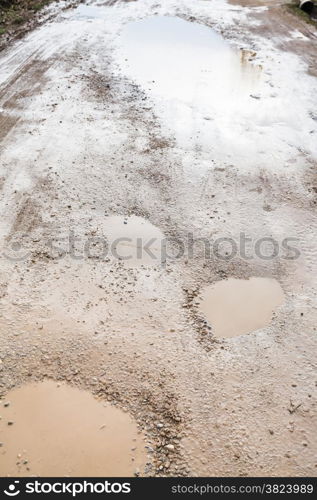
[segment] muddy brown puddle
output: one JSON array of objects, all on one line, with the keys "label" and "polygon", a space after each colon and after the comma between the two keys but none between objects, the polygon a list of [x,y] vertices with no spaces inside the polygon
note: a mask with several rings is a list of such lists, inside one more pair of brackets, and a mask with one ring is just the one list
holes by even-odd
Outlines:
[{"label": "muddy brown puddle", "polygon": [[145,442],[138,430],[136,422],[126,413],[111,405],[97,400],[88,392],[50,381],[35,383],[12,390],[0,403],[0,476],[8,476],[124,476],[132,476],[138,471],[142,473],[146,462]]},{"label": "muddy brown puddle", "polygon": [[276,280],[268,278],[253,277],[247,280],[235,279],[231,278],[206,287],[202,294],[200,306],[200,310],[211,325],[213,333],[216,337],[223,338],[233,337],[249,333],[269,325],[274,311],[284,302],[284,294],[280,285]]}]

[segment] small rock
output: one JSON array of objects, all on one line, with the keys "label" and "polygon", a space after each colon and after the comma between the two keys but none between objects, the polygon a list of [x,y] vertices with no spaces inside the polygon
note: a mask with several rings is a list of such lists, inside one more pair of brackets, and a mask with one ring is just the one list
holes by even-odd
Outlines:
[{"label": "small rock", "polygon": [[164,446],[166,447],[165,448],[170,451],[174,451],[175,448],[173,444],[168,444]]}]

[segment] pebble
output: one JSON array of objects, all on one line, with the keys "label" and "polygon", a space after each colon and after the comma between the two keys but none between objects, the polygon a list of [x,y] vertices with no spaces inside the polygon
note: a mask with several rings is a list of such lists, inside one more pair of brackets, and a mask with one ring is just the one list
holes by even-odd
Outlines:
[{"label": "pebble", "polygon": [[170,451],[173,451],[175,448],[173,444],[168,444],[164,446],[166,447],[165,448]]}]

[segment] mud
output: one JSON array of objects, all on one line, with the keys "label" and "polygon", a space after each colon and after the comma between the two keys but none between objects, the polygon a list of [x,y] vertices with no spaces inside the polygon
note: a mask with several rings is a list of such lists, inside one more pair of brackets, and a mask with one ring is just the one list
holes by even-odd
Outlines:
[{"label": "mud", "polygon": [[1,475],[10,476],[73,476],[78,477],[87,476],[132,476],[143,470],[146,463],[145,442],[138,431],[136,423],[125,413],[109,404],[100,403],[87,392],[49,381],[36,384],[29,384],[9,392],[6,399],[1,401],[0,439],[2,443],[0,457],[0,465]]},{"label": "mud", "polygon": [[[273,2],[264,5],[227,3],[223,0],[207,1],[148,1],[89,3],[99,16],[72,9],[56,12],[56,16],[1,53],[0,76],[1,142],[1,178],[0,389],[5,401],[10,391],[46,379],[86,391],[128,413],[143,432],[149,458],[140,475],[306,476],[316,474],[316,386],[315,382],[316,316],[316,254],[314,236],[317,227],[316,212],[316,49],[314,28]],[[285,301],[275,309],[271,320],[250,334],[224,338],[217,338],[199,308],[201,291],[210,284],[229,279],[247,280],[253,277],[275,279],[284,291]],[[132,265],[110,257],[99,259],[93,254],[93,242],[103,237],[109,220],[117,236],[132,228],[132,234],[163,235],[188,249],[188,234],[195,240],[194,249],[179,258],[168,258],[164,266]],[[176,88],[163,71],[158,75],[144,44],[130,55],[123,37],[136,36],[135,26],[166,22],[181,26],[174,34],[192,57],[200,36],[210,41],[197,57],[193,81],[183,59],[177,64],[184,81]],[[156,55],[174,64],[179,52],[170,51],[169,35]],[[275,241],[272,257],[260,254],[258,241]],[[220,65],[214,45],[233,63],[234,72]],[[145,66],[136,73],[141,55],[158,81],[155,87]],[[154,27],[148,45],[153,50],[158,27]],[[235,100],[231,94],[233,77],[239,82]],[[216,92],[208,93],[214,69]],[[206,239],[215,248],[220,252],[206,252]],[[70,234],[75,238],[74,247],[68,244]],[[290,250],[284,239],[292,237]],[[197,81],[202,93],[193,91]],[[242,246],[241,234],[249,240]],[[193,41],[184,41],[184,33]]]}]

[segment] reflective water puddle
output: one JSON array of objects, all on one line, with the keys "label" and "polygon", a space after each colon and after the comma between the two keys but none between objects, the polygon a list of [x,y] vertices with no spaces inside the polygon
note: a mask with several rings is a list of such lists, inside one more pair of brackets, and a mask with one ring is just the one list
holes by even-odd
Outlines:
[{"label": "reflective water puddle", "polygon": [[162,244],[164,237],[163,233],[156,227],[141,217],[133,216],[126,217],[122,216],[112,216],[107,218],[103,226],[104,233],[107,239],[111,256],[122,261],[128,266],[155,266],[161,264],[162,250]]},{"label": "reflective water puddle", "polygon": [[[176,17],[156,16],[139,21],[128,23],[122,31],[118,51],[121,70],[129,77],[140,84],[152,96],[161,98],[162,112],[168,124],[174,128],[179,139],[192,139],[210,142],[211,122],[217,119],[217,128],[226,125],[228,119],[235,121],[237,112],[241,113],[247,102],[250,107],[257,98],[255,91],[261,75],[261,67],[252,63],[255,54],[249,51],[235,50],[218,34],[210,28],[200,24],[186,21]],[[249,97],[254,94],[254,99]]]},{"label": "reflective water puddle", "polygon": [[222,281],[216,283],[207,287],[203,292],[200,307],[201,311],[211,325],[214,335],[220,338],[237,336],[248,333],[264,327],[270,323],[274,310],[284,302],[284,293],[279,283],[274,279],[254,277],[247,280],[241,280],[232,278]]},{"label": "reflective water puddle", "polygon": [[[122,49],[127,58],[125,70],[153,91],[166,96],[189,101],[201,98],[204,103],[208,102],[216,105],[220,98],[226,93],[232,93],[236,96],[247,83],[257,79],[259,72],[259,67],[250,63],[253,53],[233,50],[229,44],[221,36],[211,29],[203,25],[186,21],[176,17],[156,16],[127,24],[121,35]],[[231,95],[230,101],[235,97]]]},{"label": "reflective water puddle", "polygon": [[63,384],[59,386],[55,382],[47,381],[40,383],[27,385],[11,391],[0,403],[1,418],[0,423],[0,476],[23,476],[133,476],[138,469],[142,470],[146,462],[145,443],[138,431],[135,421],[127,414],[109,404],[99,402],[89,393]]}]

